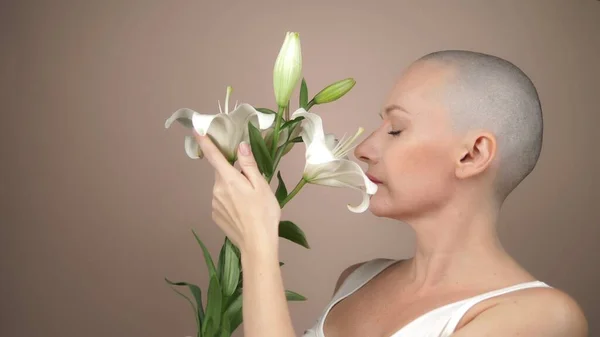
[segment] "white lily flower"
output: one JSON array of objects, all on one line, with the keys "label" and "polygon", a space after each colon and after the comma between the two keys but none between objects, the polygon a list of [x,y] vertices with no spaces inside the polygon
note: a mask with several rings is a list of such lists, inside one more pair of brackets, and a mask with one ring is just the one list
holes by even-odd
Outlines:
[{"label": "white lily flower", "polygon": [[348,209],[355,213],[362,213],[368,209],[371,194],[375,194],[378,188],[376,184],[369,180],[359,165],[350,159],[347,154],[355,147],[354,142],[364,130],[361,126],[355,135],[347,139],[336,140],[332,134],[324,134],[321,117],[316,114],[308,112],[302,108],[293,113],[292,118],[303,116],[301,136],[306,147],[306,162],[303,174],[303,178],[309,183],[334,187],[347,187],[361,191],[363,196],[362,202],[356,206],[347,205]]},{"label": "white lily flower", "polygon": [[[187,108],[183,108],[176,111],[165,121],[165,128],[169,128],[173,122],[177,121],[185,127],[192,128],[200,135],[208,135],[215,144],[229,161],[233,163],[237,158],[237,150],[239,145],[242,141],[249,142],[248,122],[250,122],[260,130],[268,129],[272,124],[275,118],[275,114],[267,114],[254,109],[251,105],[244,103],[239,105],[235,104],[233,111],[229,112],[229,97],[232,90],[228,85],[225,101],[225,108],[223,112],[220,102],[218,100],[219,110],[219,114],[202,114]],[[186,136],[184,144],[185,151],[188,156],[193,159],[203,158],[202,152],[194,136]]]}]

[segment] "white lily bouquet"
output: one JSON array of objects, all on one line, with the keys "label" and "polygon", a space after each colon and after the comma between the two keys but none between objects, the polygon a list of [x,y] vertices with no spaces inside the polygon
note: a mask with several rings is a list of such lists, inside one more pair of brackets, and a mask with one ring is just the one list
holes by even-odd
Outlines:
[{"label": "white lily bouquet", "polygon": [[[351,212],[362,213],[368,208],[369,196],[376,192],[377,186],[368,179],[358,164],[350,160],[347,155],[353,148],[356,140],[363,131],[362,127],[351,137],[338,140],[333,134],[325,134],[321,117],[309,110],[315,106],[338,100],[353,88],[355,81],[351,78],[340,80],[326,87],[309,100],[307,84],[302,75],[302,59],[299,33],[288,32],[274,65],[273,82],[277,111],[266,108],[255,107],[247,103],[237,104],[229,111],[229,99],[232,91],[231,87],[227,87],[223,110],[219,101],[219,114],[202,114],[187,108],[177,110],[164,124],[168,129],[174,121],[203,135],[208,135],[231,164],[235,164],[239,144],[244,141],[250,145],[259,170],[268,182],[276,175],[278,184],[275,195],[282,209],[306,184],[312,184],[355,189],[362,193],[362,202],[357,206],[346,205]],[[192,293],[193,300],[174,287],[171,288],[190,303],[197,326],[197,337],[229,337],[242,322],[242,271],[240,251],[226,236],[216,266],[210,254],[196,232],[192,231],[202,250],[209,274],[209,283],[205,308],[202,301],[202,292],[198,285],[187,282],[174,282],[165,278],[167,283],[172,286],[185,287]],[[306,161],[302,177],[290,193],[278,168],[281,158],[287,154],[295,144],[301,142],[305,143]],[[304,233],[299,226],[288,220],[279,222],[278,236],[310,249]],[[185,137],[184,147],[187,155],[193,159],[202,159],[203,155],[193,135]],[[302,77],[298,107],[290,116],[290,97]],[[286,289],[287,301],[303,301],[306,297]]]}]

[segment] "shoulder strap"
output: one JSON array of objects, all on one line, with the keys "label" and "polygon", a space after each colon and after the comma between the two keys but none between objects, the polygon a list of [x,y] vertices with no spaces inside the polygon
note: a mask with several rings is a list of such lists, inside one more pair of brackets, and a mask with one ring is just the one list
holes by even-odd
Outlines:
[{"label": "shoulder strap", "polygon": [[307,337],[317,336],[328,313],[334,305],[356,291],[388,266],[394,262],[394,260],[381,258],[377,258],[365,262],[353,271],[343,282],[333,297],[325,307],[313,327],[304,332]]},{"label": "shoulder strap", "polygon": [[441,336],[449,336],[449,334],[454,332],[459,322],[469,309],[470,309],[475,305],[485,300],[508,293],[519,290],[524,289],[538,287],[551,287],[542,281],[532,281],[530,282],[526,282],[489,292],[470,298],[455,311],[445,327]]},{"label": "shoulder strap", "polygon": [[349,295],[361,287],[394,262],[395,260],[384,258],[375,258],[364,263],[357,268],[345,279],[340,287],[333,297],[332,302],[336,302],[341,298]]}]

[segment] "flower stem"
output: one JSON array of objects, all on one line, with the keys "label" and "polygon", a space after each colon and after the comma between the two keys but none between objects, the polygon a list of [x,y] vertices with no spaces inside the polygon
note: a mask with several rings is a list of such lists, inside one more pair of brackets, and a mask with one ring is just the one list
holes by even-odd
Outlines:
[{"label": "flower stem", "polygon": [[302,178],[295,187],[286,197],[282,202],[281,204],[281,208],[282,208],[298,193],[307,182],[304,178]]},{"label": "flower stem", "polygon": [[286,121],[289,120],[290,115],[289,112],[289,99],[286,107],[285,110],[285,117]]},{"label": "flower stem", "polygon": [[315,104],[314,100],[310,100],[312,101],[309,101],[307,105],[305,110],[307,111],[310,110],[311,107]]},{"label": "flower stem", "polygon": [[[273,160],[273,168],[272,170],[273,174],[269,177],[267,177],[267,181],[270,183],[271,180],[276,171],[282,156],[283,156],[283,153],[290,143],[290,139],[289,138],[290,136],[298,125],[293,125],[295,126],[290,127],[288,131],[288,137],[283,145],[277,148],[275,156]],[[291,142],[292,146],[293,148],[293,142],[292,144]]]},{"label": "flower stem", "polygon": [[271,158],[274,158],[276,153],[278,143],[279,139],[279,133],[281,124],[282,116],[285,110],[285,106],[279,106],[277,115],[276,116],[276,122],[274,131],[273,136],[273,140],[271,152]]},{"label": "flower stem", "polygon": [[273,163],[273,172],[275,172],[276,171],[284,150],[287,146],[287,142],[286,141],[276,152],[276,154]]}]

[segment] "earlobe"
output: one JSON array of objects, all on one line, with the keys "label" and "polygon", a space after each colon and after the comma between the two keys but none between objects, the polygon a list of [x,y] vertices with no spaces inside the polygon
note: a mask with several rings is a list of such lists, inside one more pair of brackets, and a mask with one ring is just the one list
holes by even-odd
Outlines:
[{"label": "earlobe", "polygon": [[478,132],[477,134],[473,134],[466,138],[462,148],[456,170],[456,176],[462,179],[474,176],[480,174],[489,168],[496,154],[496,139],[491,133],[485,132]]}]

